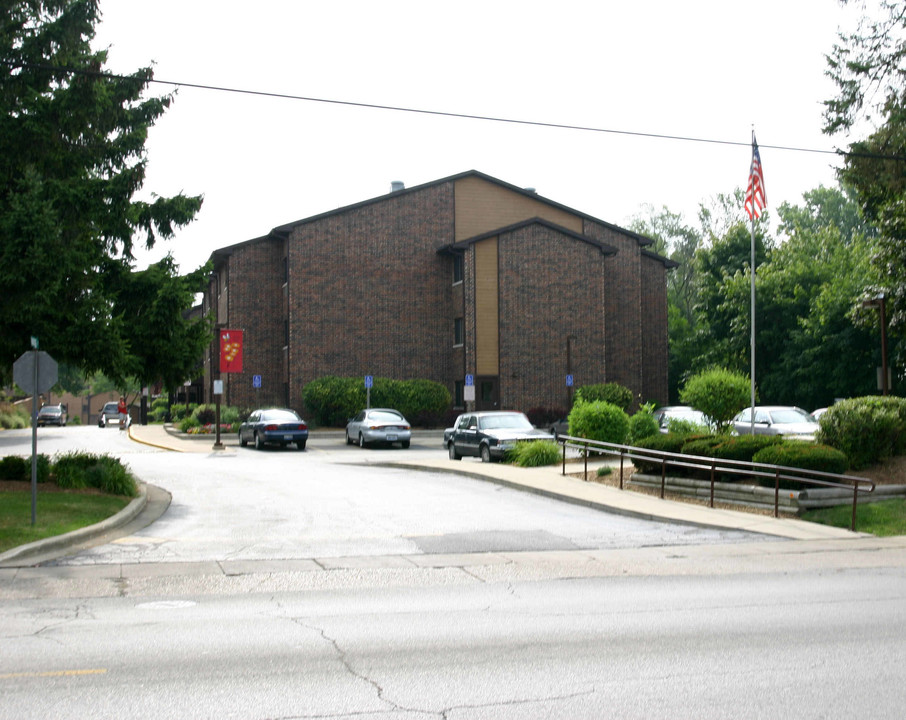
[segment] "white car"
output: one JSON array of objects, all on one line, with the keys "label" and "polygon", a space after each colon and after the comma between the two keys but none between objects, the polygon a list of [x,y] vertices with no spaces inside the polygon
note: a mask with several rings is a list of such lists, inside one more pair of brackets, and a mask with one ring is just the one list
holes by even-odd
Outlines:
[{"label": "white car", "polygon": [[378,443],[387,444],[399,443],[403,449],[410,447],[411,435],[411,427],[409,423],[401,413],[393,409],[383,408],[364,409],[348,422],[346,428],[346,444],[357,444],[363,448],[369,445]]},{"label": "white car", "polygon": [[[789,406],[756,406],[754,418],[754,434],[776,435],[809,441],[813,441],[819,426],[818,422],[807,412],[797,407]],[[736,415],[733,420],[734,429],[739,435],[752,434],[753,425],[752,420],[751,408],[747,408]]]}]

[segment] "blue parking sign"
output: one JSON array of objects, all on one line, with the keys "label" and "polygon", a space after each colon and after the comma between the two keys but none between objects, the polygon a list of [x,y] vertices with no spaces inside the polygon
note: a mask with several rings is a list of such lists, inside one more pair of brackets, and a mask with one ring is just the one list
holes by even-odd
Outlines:
[{"label": "blue parking sign", "polygon": [[262,376],[260,375],[253,375],[253,388],[261,388],[262,386]]},{"label": "blue parking sign", "polygon": [[474,375],[472,374],[466,374],[465,377],[465,385],[468,386],[473,386],[474,384]]},{"label": "blue parking sign", "polygon": [[366,388],[370,388],[373,387],[373,376],[371,375],[366,375],[364,379],[365,385]]},{"label": "blue parking sign", "polygon": [[573,375],[569,373],[566,377],[566,386],[569,387],[573,387],[574,381]]}]

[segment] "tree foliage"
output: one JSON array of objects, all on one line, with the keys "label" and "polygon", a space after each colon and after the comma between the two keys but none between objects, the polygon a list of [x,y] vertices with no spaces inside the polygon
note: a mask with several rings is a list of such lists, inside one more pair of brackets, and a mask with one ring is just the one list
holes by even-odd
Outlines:
[{"label": "tree foliage", "polygon": [[[871,296],[883,292],[887,299],[888,316],[893,333],[902,337],[906,334],[906,82],[906,6],[900,1],[880,0],[880,17],[863,17],[856,31],[841,35],[828,58],[828,74],[836,84],[838,95],[825,102],[825,133],[833,135],[843,131],[868,135],[850,144],[841,173],[841,180],[854,189],[864,216],[878,228],[879,234],[874,261],[877,272],[877,284],[866,289]],[[901,346],[898,352],[901,366],[906,352]]]},{"label": "tree foliage", "polygon": [[722,368],[715,368],[701,372],[689,379],[681,392],[680,397],[683,402],[692,406],[704,413],[714,422],[719,432],[726,431],[733,417],[749,404],[751,393],[750,380],[748,376]]},{"label": "tree foliage", "polygon": [[152,319],[129,315],[117,295],[127,286],[136,235],[150,248],[158,238],[171,238],[175,228],[189,223],[201,205],[200,197],[175,196],[146,202],[132,198],[143,186],[147,159],[144,150],[148,130],[170,105],[171,97],[141,99],[153,75],[148,67],[123,78],[103,74],[106,51],[93,51],[90,46],[99,17],[98,0],[3,0],[0,15],[0,280],[5,299],[0,308],[0,365],[6,372],[34,335],[54,358],[88,372],[102,371],[114,378],[122,378],[143,361],[136,357],[143,347],[129,342],[136,326]]}]

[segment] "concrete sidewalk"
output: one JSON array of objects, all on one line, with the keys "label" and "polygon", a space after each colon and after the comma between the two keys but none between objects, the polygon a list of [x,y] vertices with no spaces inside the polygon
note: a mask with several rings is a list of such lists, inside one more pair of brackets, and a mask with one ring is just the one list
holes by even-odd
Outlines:
[{"label": "concrete sidewalk", "polygon": [[[398,453],[394,461],[382,465],[435,472],[448,472],[494,482],[505,486],[585,506],[645,519],[680,523],[703,527],[741,530],[798,540],[848,539],[865,536],[848,530],[811,523],[788,517],[777,518],[748,512],[709,508],[705,505],[667,500],[648,494],[616,488],[561,475],[561,465],[536,468],[525,468],[499,463],[483,463],[473,457],[455,461],[447,459],[401,459]],[[134,441],[155,447],[181,452],[214,452],[214,435],[190,437],[175,433],[164,425],[131,426],[128,433]],[[221,435],[222,451],[234,452],[239,448],[236,434]]]}]

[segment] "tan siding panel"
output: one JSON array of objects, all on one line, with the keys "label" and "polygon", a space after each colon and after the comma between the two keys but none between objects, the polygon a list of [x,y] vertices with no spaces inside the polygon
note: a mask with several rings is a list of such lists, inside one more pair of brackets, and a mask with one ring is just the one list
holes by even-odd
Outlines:
[{"label": "tan siding panel", "polygon": [[518,194],[508,189],[475,177],[466,177],[455,182],[455,229],[456,241],[463,240],[535,217],[540,217],[576,232],[582,232],[583,223],[580,217],[551,206],[542,201]]},{"label": "tan siding panel", "polygon": [[498,287],[498,257],[497,252],[498,244],[497,237],[475,244],[476,269],[476,373],[480,375],[497,375],[499,366]]}]

